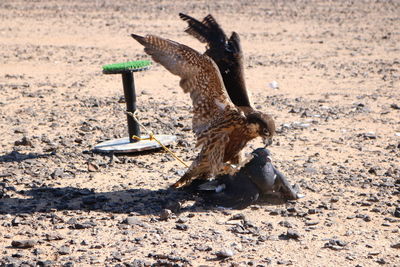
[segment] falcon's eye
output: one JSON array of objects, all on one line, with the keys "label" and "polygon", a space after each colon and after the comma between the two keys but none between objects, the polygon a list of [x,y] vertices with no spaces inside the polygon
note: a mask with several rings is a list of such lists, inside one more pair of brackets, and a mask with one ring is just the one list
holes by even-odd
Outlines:
[{"label": "falcon's eye", "polygon": [[264,130],[263,128],[263,135],[269,136],[270,135],[269,130],[265,128]]}]

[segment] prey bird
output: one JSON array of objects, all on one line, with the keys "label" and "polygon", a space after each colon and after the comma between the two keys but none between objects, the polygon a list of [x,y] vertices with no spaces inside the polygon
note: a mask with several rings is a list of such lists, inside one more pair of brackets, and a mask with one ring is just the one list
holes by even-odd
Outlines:
[{"label": "prey bird", "polygon": [[299,188],[291,186],[288,181],[286,177],[273,165],[272,160],[271,154],[269,150],[265,148],[259,148],[250,153],[255,157],[249,162],[241,169],[241,173],[249,178],[259,189],[263,194],[272,194],[276,193],[283,196],[284,198],[292,200],[297,199],[302,197],[302,195],[298,194]]},{"label": "prey bird", "polygon": [[210,57],[202,54],[185,45],[152,35],[140,36],[132,33],[132,37],[144,46],[144,51],[151,56],[154,61],[159,63],[173,74],[181,78],[180,85],[185,93],[189,93],[192,100],[193,110],[192,128],[197,138],[196,147],[202,147],[200,152],[185,173],[172,187],[178,188],[188,185],[195,179],[207,179],[223,173],[233,173],[237,170],[230,164],[241,164],[240,152],[249,141],[260,136],[266,144],[270,144],[275,131],[275,125],[271,116],[255,110],[246,114],[238,109],[230,100],[226,90],[218,67]]},{"label": "prey bird", "polygon": [[205,197],[205,201],[212,204],[229,208],[242,209],[254,203],[263,195],[276,195],[288,200],[295,200],[304,197],[299,191],[299,187],[290,185],[286,177],[273,165],[271,155],[268,149],[262,148],[258,148],[251,153],[254,157],[236,173],[233,175],[225,175],[217,176],[215,180],[200,183],[200,180],[197,184],[195,190]]}]

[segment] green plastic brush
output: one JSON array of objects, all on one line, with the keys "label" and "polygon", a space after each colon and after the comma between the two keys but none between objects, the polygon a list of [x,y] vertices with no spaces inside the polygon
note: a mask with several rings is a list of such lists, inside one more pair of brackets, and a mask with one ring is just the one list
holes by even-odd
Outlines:
[{"label": "green plastic brush", "polygon": [[139,60],[137,61],[133,61],[121,63],[110,64],[102,66],[104,75],[105,74],[113,74],[127,72],[133,72],[146,70],[150,68],[152,64],[151,61],[147,60]]}]

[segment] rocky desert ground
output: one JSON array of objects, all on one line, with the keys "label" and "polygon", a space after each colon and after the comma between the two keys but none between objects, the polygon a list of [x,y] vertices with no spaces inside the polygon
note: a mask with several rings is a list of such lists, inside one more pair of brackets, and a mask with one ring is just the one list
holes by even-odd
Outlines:
[{"label": "rocky desert ground", "polygon": [[[0,266],[280,266],[400,266],[400,2],[396,0],[334,1],[307,0],[289,1],[186,1],[68,0],[39,1],[1,0],[0,9]],[[211,12],[228,34],[235,31],[240,35],[244,53],[246,82],[256,108],[274,116],[278,132],[271,149],[276,167],[301,188],[304,198],[286,202],[265,197],[246,209],[232,210],[206,205],[200,197],[168,188],[186,169],[162,150],[134,155],[105,154],[93,153],[93,146],[102,141],[127,136],[124,100],[120,75],[103,75],[101,65],[149,58],[129,35],[151,33],[186,44],[202,52],[205,46],[185,33],[186,24],[178,18],[179,11],[201,19]],[[177,135],[177,143],[170,148],[188,163],[196,156],[194,135],[191,131],[191,101],[178,86],[179,79],[155,63],[149,71],[135,73],[140,121],[155,133]],[[262,141],[257,139],[247,147],[246,152],[259,147]],[[280,88],[270,88],[274,81]]]}]

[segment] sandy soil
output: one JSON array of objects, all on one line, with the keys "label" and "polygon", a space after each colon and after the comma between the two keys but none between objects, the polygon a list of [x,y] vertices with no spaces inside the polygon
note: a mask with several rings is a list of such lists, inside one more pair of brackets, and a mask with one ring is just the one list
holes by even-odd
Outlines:
[{"label": "sandy soil", "polygon": [[[1,0],[0,5],[0,210],[0,266],[131,266],[160,265],[255,266],[278,265],[311,266],[400,266],[400,252],[400,1],[268,1],[105,1],[21,1]],[[178,18],[179,11],[201,18],[211,12],[229,34],[233,30],[240,34],[245,55],[246,81],[256,107],[273,115],[278,127],[278,134],[271,149],[277,167],[294,183],[299,184],[306,197],[297,201],[280,203],[265,199],[243,210],[225,210],[206,206],[199,197],[168,189],[185,168],[162,151],[134,156],[96,154],[91,151],[98,142],[127,135],[120,76],[102,74],[101,65],[147,58],[140,45],[129,37],[130,33],[152,33],[184,43],[203,52],[204,46],[183,32],[186,24]],[[179,88],[177,78],[157,64],[152,69],[135,75],[141,121],[156,133],[177,135],[179,140],[172,149],[188,163],[196,154],[191,130],[190,99]],[[249,144],[248,151],[259,146],[261,140]],[[278,81],[279,89],[273,90],[267,84]],[[172,214],[166,217],[165,209],[172,210]]]}]

